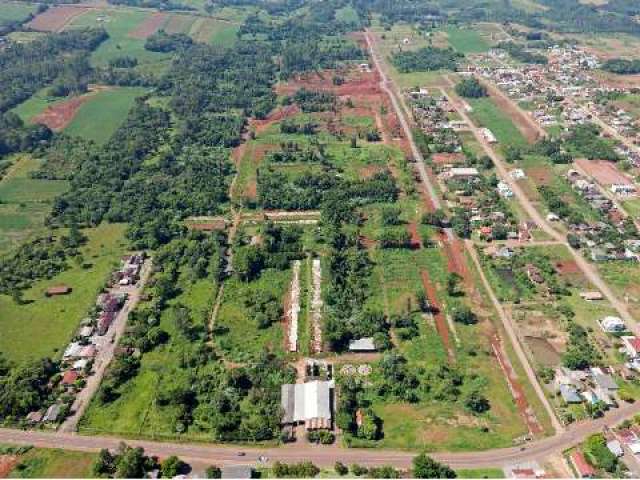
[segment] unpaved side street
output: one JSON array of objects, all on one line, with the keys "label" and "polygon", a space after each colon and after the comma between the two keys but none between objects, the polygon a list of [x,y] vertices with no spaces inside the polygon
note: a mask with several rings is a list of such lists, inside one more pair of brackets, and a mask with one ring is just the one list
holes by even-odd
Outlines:
[{"label": "unpaved side street", "polygon": [[78,393],[72,406],[72,413],[59,427],[60,432],[75,432],[79,421],[82,417],[92,398],[97,393],[107,368],[113,359],[120,339],[126,329],[127,321],[130,312],[134,310],[140,299],[141,293],[152,271],[152,260],[148,259],[144,263],[138,283],[132,287],[115,287],[111,292],[120,293],[126,292],[128,296],[126,303],[117,315],[111,327],[105,336],[94,361],[93,373],[87,380],[86,386]]}]

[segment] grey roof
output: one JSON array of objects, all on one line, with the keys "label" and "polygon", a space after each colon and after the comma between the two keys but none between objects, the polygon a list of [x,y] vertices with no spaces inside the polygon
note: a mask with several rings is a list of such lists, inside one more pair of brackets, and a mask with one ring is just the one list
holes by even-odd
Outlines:
[{"label": "grey roof", "polygon": [[566,403],[582,403],[582,399],[576,390],[576,389],[569,385],[560,385],[559,390],[561,395],[563,399]]},{"label": "grey roof", "polygon": [[286,384],[281,387],[281,405],[284,411],[282,422],[285,423],[302,422],[313,419],[324,419],[331,420],[330,393],[332,386],[332,382],[322,381],[313,381],[302,384]]},{"label": "grey roof", "polygon": [[613,377],[610,375],[595,372],[593,376],[595,382],[600,388],[608,390],[616,390],[619,388]]},{"label": "grey roof", "polygon": [[222,467],[221,472],[221,478],[226,479],[247,479],[252,478],[253,470],[252,466],[246,465],[231,465]]},{"label": "grey roof", "polygon": [[376,349],[374,340],[371,336],[359,339],[351,340],[349,344],[349,350],[354,351],[375,351]]}]

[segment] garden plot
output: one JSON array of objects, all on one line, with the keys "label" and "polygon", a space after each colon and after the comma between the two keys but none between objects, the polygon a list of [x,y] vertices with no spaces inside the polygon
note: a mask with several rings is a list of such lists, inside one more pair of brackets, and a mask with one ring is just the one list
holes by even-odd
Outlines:
[{"label": "garden plot", "polygon": [[300,288],[300,279],[301,261],[297,260],[293,262],[292,277],[290,292],[289,306],[286,310],[286,317],[288,328],[288,348],[290,352],[296,352],[298,349],[298,337],[299,317],[301,309],[300,300],[301,289]]},{"label": "garden plot", "polygon": [[319,353],[323,351],[322,334],[322,316],[323,304],[321,287],[322,283],[322,271],[321,260],[318,258],[314,258],[312,262],[312,296],[311,307],[312,329],[312,353]]}]

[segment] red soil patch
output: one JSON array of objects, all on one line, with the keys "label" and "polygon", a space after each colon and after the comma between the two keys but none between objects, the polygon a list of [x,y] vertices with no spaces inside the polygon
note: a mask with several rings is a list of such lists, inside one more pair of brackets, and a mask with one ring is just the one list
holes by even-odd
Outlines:
[{"label": "red soil patch", "polygon": [[434,153],[431,158],[433,163],[441,165],[454,164],[463,162],[465,159],[464,155],[460,153]]},{"label": "red soil patch", "polygon": [[566,261],[561,261],[556,263],[555,266],[556,269],[560,275],[573,275],[581,273],[580,269],[574,260],[570,260]]},{"label": "red soil patch", "polygon": [[410,222],[407,226],[407,230],[411,237],[410,244],[412,249],[420,249],[422,246],[422,240],[420,235],[418,231],[417,224],[416,222]]},{"label": "red soil patch", "polygon": [[534,167],[527,169],[527,174],[533,181],[538,186],[550,184],[552,179],[553,174],[553,170],[547,167],[541,166],[539,167]]},{"label": "red soil patch", "polygon": [[59,32],[75,18],[89,10],[88,8],[79,6],[55,6],[38,15],[26,25],[31,29],[39,31],[52,32]]},{"label": "red soil patch", "polygon": [[320,72],[308,73],[297,76],[291,79],[286,83],[279,84],[276,88],[276,92],[280,95],[292,95],[302,88],[325,91],[331,92],[340,97],[347,97],[369,95],[376,96],[382,94],[378,84],[380,79],[377,72],[361,72],[357,70],[351,70],[343,74],[346,81],[341,85],[333,85],[333,77],[337,72],[330,70],[325,70]]},{"label": "red soil patch", "polygon": [[577,159],[574,163],[589,176],[594,178],[598,183],[605,186],[609,186],[613,184],[628,184],[633,182],[625,175],[621,172],[613,162],[602,160]]},{"label": "red soil patch", "polygon": [[300,112],[299,106],[295,105],[288,105],[283,107],[276,109],[270,113],[266,119],[257,120],[257,119],[252,120],[251,123],[257,134],[265,130],[275,123],[294,116]]},{"label": "red soil patch", "polygon": [[79,109],[86,101],[90,100],[93,95],[90,93],[76,97],[75,97],[46,108],[45,111],[33,118],[31,122],[45,125],[55,132],[60,131],[67,127],[73,119]]},{"label": "red soil patch", "polygon": [[128,37],[139,39],[145,39],[152,35],[162,28],[169,18],[167,14],[160,12],[156,12],[149,16],[133,30],[128,33]]},{"label": "red soil patch", "polygon": [[17,464],[19,460],[17,456],[13,455],[2,455],[0,458],[0,478],[7,478]]},{"label": "red soil patch", "polygon": [[437,331],[440,336],[448,356],[450,362],[455,362],[455,357],[451,344],[447,322],[437,300],[437,294],[435,286],[431,281],[427,271],[423,270],[421,273],[423,287],[430,305],[432,309]]},{"label": "red soil patch", "polygon": [[533,410],[528,403],[523,389],[507,357],[502,348],[501,342],[498,336],[494,335],[492,339],[492,348],[498,362],[505,375],[506,380],[515,402],[518,410],[527,425],[530,434],[535,435],[543,434],[543,430],[538,421]]}]

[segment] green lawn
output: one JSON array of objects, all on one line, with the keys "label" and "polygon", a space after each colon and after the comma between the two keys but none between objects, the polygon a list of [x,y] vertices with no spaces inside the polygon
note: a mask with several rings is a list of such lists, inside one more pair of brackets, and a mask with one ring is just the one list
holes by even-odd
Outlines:
[{"label": "green lawn", "polygon": [[92,466],[97,458],[97,454],[56,449],[39,449],[33,448],[20,457],[20,461],[9,474],[9,478],[88,478],[92,477]]},{"label": "green lawn", "polygon": [[485,478],[490,479],[501,478],[505,478],[504,470],[497,468],[486,468],[482,469],[478,468],[479,469],[463,469],[455,470],[459,478],[474,479],[481,479]]},{"label": "green lawn", "polygon": [[209,36],[208,43],[215,45],[227,47],[236,43],[237,39],[237,33],[239,29],[239,25],[222,22],[214,22],[208,28],[208,32]]},{"label": "green lawn", "polygon": [[21,22],[27,19],[30,14],[35,13],[36,9],[36,5],[20,2],[11,2],[2,0],[4,1],[0,1],[0,26],[6,25],[17,21]]},{"label": "green lawn", "polygon": [[485,97],[476,99],[466,99],[473,109],[470,115],[479,126],[485,127],[491,130],[496,137],[499,143],[503,146],[509,145],[520,146],[524,146],[527,144],[526,140],[518,129],[513,123],[507,114],[502,111],[493,101],[490,97]]},{"label": "green lawn", "polygon": [[486,39],[470,26],[457,28],[453,27],[448,28],[445,30],[449,42],[454,49],[464,54],[482,53],[489,50],[490,46]]},{"label": "green lawn", "polygon": [[[112,225],[104,224],[99,227],[84,231],[89,239],[87,244],[81,248],[84,267],[70,261],[71,267],[53,278],[36,282],[32,288],[25,291],[24,298],[28,303],[19,306],[8,296],[0,295],[0,331],[0,350],[7,358],[17,361],[55,355],[59,350],[63,348],[88,310],[94,303],[96,297],[106,278],[117,264],[120,257],[125,252],[124,225]],[[48,287],[57,284],[67,284],[73,288],[73,292],[65,296],[46,298],[44,293]]]},{"label": "green lawn", "polygon": [[142,64],[159,62],[171,56],[167,54],[152,52],[144,49],[145,40],[130,37],[129,33],[135,29],[152,12],[143,10],[122,8],[116,9],[95,9],[75,18],[68,28],[100,27],[105,28],[109,35],[109,39],[102,43],[92,55],[92,63],[96,66],[103,66],[116,57],[129,56],[137,58]]},{"label": "green lawn", "polygon": [[135,99],[145,93],[145,88],[130,88],[120,87],[99,92],[88,101],[82,105],[65,131],[68,135],[79,136],[104,145],[120,126],[135,103]]}]

